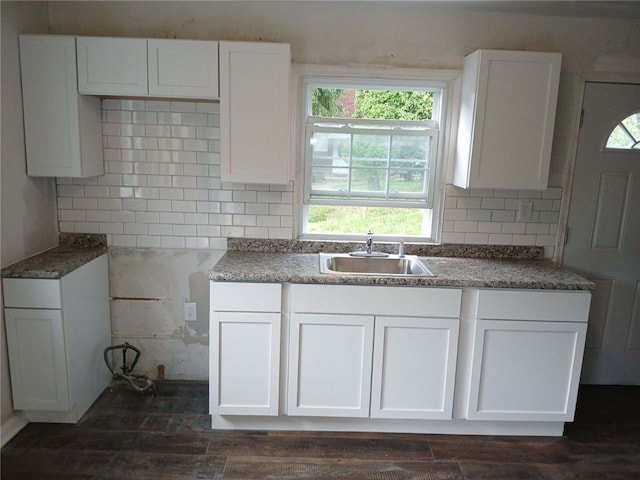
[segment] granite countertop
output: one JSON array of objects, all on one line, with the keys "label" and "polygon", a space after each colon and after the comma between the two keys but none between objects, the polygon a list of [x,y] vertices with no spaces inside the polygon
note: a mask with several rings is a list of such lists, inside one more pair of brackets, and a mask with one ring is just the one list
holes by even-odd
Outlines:
[{"label": "granite countertop", "polygon": [[107,252],[106,235],[82,235],[60,234],[59,246],[33,256],[2,269],[1,274],[2,278],[59,279]]},{"label": "granite countertop", "polygon": [[328,284],[384,285],[441,286],[577,290],[591,290],[595,287],[593,283],[548,261],[531,259],[521,260],[486,258],[419,257],[436,277],[355,276],[323,274],[319,273],[319,261],[317,253],[264,252],[258,251],[237,251],[229,250],[215,266],[210,273],[210,279],[218,281],[275,282]]}]

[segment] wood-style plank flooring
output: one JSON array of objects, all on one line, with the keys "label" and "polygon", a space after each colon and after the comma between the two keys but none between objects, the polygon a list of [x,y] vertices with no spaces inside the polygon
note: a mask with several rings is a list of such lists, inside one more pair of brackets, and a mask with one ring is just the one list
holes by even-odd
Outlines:
[{"label": "wood-style plank flooring", "polygon": [[559,438],[339,433],[289,432],[220,432],[209,429],[207,384],[198,382],[162,382],[155,396],[141,395],[118,383],[107,389],[77,425],[53,424],[29,424],[1,450],[0,472],[2,480],[151,479],[371,479],[389,480],[402,479],[496,480],[545,479],[561,480],[620,479],[640,479],[640,387],[581,387],[575,423],[568,425],[564,436]]}]

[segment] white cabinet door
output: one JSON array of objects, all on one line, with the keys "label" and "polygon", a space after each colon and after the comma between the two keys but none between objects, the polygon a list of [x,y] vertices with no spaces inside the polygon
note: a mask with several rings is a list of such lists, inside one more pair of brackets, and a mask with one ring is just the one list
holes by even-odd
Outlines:
[{"label": "white cabinet door", "polygon": [[485,50],[479,50],[465,57],[462,82],[461,105],[458,130],[456,161],[454,172],[454,185],[461,187],[528,189],[543,189],[547,187],[560,72],[561,54],[555,53]]},{"label": "white cabinet door", "polygon": [[477,320],[474,341],[468,418],[482,420],[551,421],[571,421],[574,415],[587,323],[490,320]]},{"label": "white cabinet door", "polygon": [[200,98],[219,98],[218,73],[218,42],[208,41],[161,39],[149,39],[147,42],[148,54],[149,95]]},{"label": "white cabinet door", "polygon": [[286,44],[243,42],[220,42],[221,175],[224,182],[271,184],[286,184],[289,180],[289,109],[290,45]]},{"label": "white cabinet door", "polygon": [[294,415],[343,417],[369,417],[369,409],[374,319],[372,316],[348,315],[292,314],[290,329],[288,397],[287,414]]},{"label": "white cabinet door", "polygon": [[222,415],[278,415],[280,350],[280,313],[213,312],[212,316],[211,333],[212,398],[216,402],[212,413]]},{"label": "white cabinet door", "polygon": [[148,95],[147,72],[147,39],[125,38],[77,37],[77,56],[78,90],[81,94],[98,95]]},{"label": "white cabinet door", "polygon": [[451,419],[452,415],[459,323],[457,319],[384,317],[375,317],[375,330],[371,412],[371,418]]},{"label": "white cabinet door", "polygon": [[19,39],[27,166],[27,175],[34,176],[88,177],[104,174],[100,102],[98,98],[78,95],[76,69],[76,50],[75,37],[44,35],[21,35]]},{"label": "white cabinet door", "polygon": [[5,308],[5,317],[14,408],[18,410],[67,410],[69,406],[69,396],[65,350],[65,341],[61,310],[19,309]]}]

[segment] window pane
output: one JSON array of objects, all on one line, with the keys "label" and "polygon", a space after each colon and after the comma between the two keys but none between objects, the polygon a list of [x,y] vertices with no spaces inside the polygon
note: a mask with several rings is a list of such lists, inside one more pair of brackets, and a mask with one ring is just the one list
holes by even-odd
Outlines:
[{"label": "window pane", "polygon": [[640,149],[640,113],[635,113],[624,119],[614,129],[607,140],[606,148],[617,149]]},{"label": "window pane", "polygon": [[312,167],[312,191],[322,193],[331,194],[332,196],[336,194],[344,195],[348,195],[349,179],[349,170],[345,168],[315,167]]},{"label": "window pane", "polygon": [[367,166],[371,167],[386,168],[388,162],[391,137],[386,135],[369,135],[355,134],[353,137],[353,163],[354,167],[358,167]]},{"label": "window pane", "polygon": [[329,118],[389,119],[422,121],[432,119],[434,102],[436,93],[432,91],[416,91],[400,89],[375,89],[310,87],[311,97],[311,115]]},{"label": "window pane", "polygon": [[351,138],[350,134],[329,133],[321,132],[313,132],[311,139],[312,153],[312,165],[317,166],[339,166],[343,167],[348,166],[349,158],[349,153]]},{"label": "window pane", "polygon": [[368,194],[375,196],[386,196],[387,184],[387,170],[370,168],[354,168],[352,171],[352,179],[351,188],[352,192],[361,196]]},{"label": "window pane", "polygon": [[627,131],[619,125],[613,130],[613,131],[609,137],[606,146],[607,148],[628,149],[632,148],[634,141]]},{"label": "window pane", "polygon": [[391,158],[390,189],[391,197],[396,193],[423,193],[426,197],[428,160],[430,153],[430,148],[432,137],[412,136],[407,136],[395,135],[392,139]]},{"label": "window pane", "polygon": [[401,196],[404,194],[418,194],[413,196],[418,196],[422,198],[426,197],[427,184],[425,171],[418,169],[404,169],[400,170],[392,170],[390,174],[390,197]]},{"label": "window pane", "polygon": [[427,158],[429,158],[431,141],[432,137],[416,136],[410,136],[394,135],[392,139],[391,158],[391,167],[414,167],[418,166],[424,168]]},{"label": "window pane", "polygon": [[311,205],[308,212],[308,233],[348,234],[363,234],[370,230],[379,235],[396,235],[419,236],[424,234],[423,229],[425,218],[424,209],[408,208],[362,207]]}]

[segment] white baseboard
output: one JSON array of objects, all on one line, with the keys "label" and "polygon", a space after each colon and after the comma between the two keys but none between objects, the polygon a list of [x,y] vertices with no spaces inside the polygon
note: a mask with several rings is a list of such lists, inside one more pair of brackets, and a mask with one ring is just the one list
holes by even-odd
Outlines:
[{"label": "white baseboard", "polygon": [[29,423],[28,421],[15,413],[3,422],[0,427],[0,447],[4,447],[6,443],[10,441],[17,433]]}]

